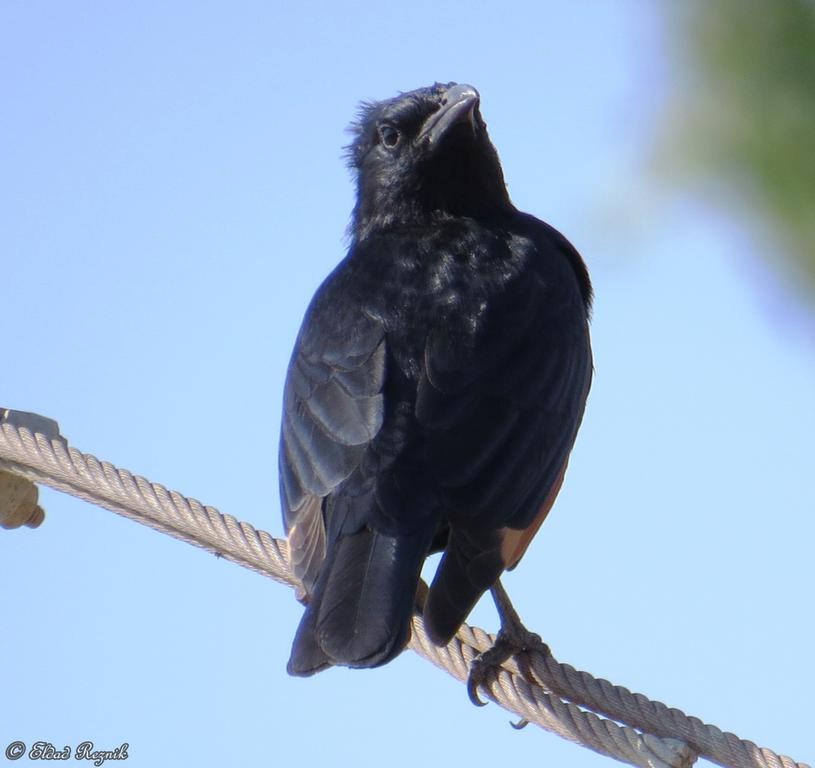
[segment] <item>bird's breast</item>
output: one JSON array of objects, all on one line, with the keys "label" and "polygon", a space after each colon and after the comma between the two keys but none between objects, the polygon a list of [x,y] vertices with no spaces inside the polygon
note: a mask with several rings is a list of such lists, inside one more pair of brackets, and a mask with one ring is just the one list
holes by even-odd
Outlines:
[{"label": "bird's breast", "polygon": [[479,322],[496,298],[507,293],[529,267],[531,246],[521,238],[511,236],[504,231],[482,226],[470,220],[448,222],[430,231],[402,230],[373,238],[356,254],[363,268],[358,270],[362,283],[359,287],[366,311],[382,319],[389,337],[396,346],[413,346],[412,354],[417,353],[416,340],[423,341],[432,328],[452,322],[477,332]]}]

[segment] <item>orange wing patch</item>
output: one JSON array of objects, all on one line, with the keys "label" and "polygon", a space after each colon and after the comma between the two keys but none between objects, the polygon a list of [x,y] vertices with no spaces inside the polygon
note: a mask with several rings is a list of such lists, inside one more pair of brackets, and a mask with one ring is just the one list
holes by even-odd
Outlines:
[{"label": "orange wing patch", "polygon": [[300,506],[296,509],[297,521],[288,531],[289,560],[294,574],[301,583],[296,590],[296,596],[299,601],[307,603],[310,597],[309,592],[303,582],[310,583],[315,581],[321,564],[326,554],[326,533],[322,513],[322,497],[306,495]]},{"label": "orange wing patch", "polygon": [[508,527],[501,529],[500,534],[502,539],[501,550],[501,557],[507,570],[513,569],[524,555],[529,545],[546,518],[555,501],[563,483],[568,461],[567,457],[551,488],[549,493],[536,516],[526,529],[516,530]]}]

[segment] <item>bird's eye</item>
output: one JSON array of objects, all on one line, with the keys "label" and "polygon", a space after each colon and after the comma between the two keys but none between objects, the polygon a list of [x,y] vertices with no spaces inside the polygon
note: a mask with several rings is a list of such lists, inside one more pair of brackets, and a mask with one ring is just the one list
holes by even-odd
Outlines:
[{"label": "bird's eye", "polygon": [[383,124],[379,126],[379,134],[381,143],[386,147],[390,149],[394,148],[399,143],[400,137],[400,133],[396,128],[389,124]]}]

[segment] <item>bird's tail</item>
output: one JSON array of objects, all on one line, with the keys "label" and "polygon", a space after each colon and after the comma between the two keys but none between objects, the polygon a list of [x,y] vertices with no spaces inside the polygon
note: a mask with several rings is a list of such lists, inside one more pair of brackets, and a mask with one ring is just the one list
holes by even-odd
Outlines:
[{"label": "bird's tail", "polygon": [[428,537],[422,534],[393,537],[366,529],[340,537],[329,552],[313,594],[297,630],[287,668],[290,675],[308,676],[332,665],[367,668],[385,664],[401,652],[410,637],[410,625],[420,570],[429,545]]},{"label": "bird's tail", "polygon": [[424,625],[430,639],[437,645],[446,645],[455,634],[483,593],[495,583],[505,567],[500,550],[500,539],[497,531],[470,532],[466,534],[453,528],[448,544],[428,593],[423,610]]}]

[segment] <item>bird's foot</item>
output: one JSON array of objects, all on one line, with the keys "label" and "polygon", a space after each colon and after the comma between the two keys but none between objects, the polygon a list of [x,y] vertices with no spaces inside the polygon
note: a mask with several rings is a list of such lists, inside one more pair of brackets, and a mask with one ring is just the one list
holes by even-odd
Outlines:
[{"label": "bird's foot", "polygon": [[529,631],[522,625],[503,626],[500,630],[492,647],[477,656],[471,664],[467,684],[467,689],[470,700],[477,706],[484,706],[488,703],[478,696],[478,688],[482,685],[486,686],[487,679],[491,670],[497,671],[506,660],[524,652],[535,651],[545,654],[550,654],[549,646],[544,643],[539,635]]}]

